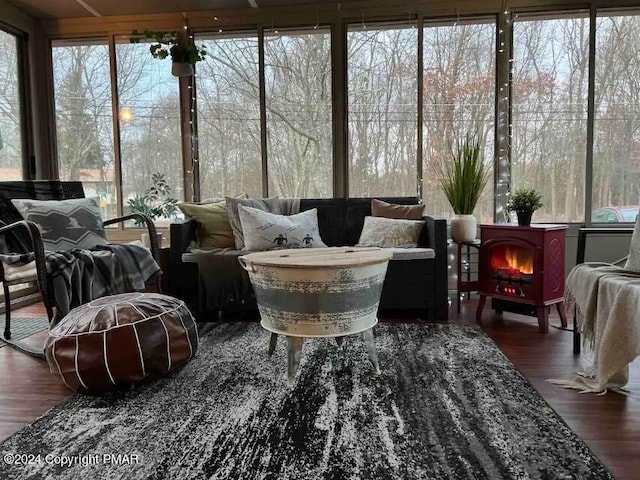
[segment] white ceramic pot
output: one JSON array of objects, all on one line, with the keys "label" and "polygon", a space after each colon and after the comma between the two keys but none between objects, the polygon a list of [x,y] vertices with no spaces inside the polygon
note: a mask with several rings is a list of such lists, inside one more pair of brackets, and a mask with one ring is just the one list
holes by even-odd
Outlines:
[{"label": "white ceramic pot", "polygon": [[474,215],[455,215],[451,218],[450,225],[450,230],[451,238],[456,242],[462,243],[465,242],[471,242],[476,238],[477,228],[477,221]]},{"label": "white ceramic pot", "polygon": [[[144,247],[149,248],[151,247],[151,245],[149,233],[142,233],[141,241]],[[162,246],[163,234],[161,233],[157,233],[158,244],[158,248]]]},{"label": "white ceramic pot", "polygon": [[189,63],[173,62],[172,65],[172,75],[179,77],[187,77],[193,75],[194,73],[193,65]]}]

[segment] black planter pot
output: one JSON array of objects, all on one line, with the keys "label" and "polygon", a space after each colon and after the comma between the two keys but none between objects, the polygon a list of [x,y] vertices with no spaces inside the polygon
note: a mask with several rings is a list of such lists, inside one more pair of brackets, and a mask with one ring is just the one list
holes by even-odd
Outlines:
[{"label": "black planter pot", "polygon": [[530,226],[533,212],[529,210],[517,210],[516,212],[518,220],[518,225],[521,226]]}]

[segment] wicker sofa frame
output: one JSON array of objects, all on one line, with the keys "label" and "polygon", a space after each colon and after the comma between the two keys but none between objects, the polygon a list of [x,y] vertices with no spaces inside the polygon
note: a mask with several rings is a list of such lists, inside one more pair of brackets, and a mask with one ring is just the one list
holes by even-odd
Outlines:
[{"label": "wicker sofa frame", "polygon": [[[380,309],[389,314],[414,314],[434,320],[446,320],[448,316],[447,249],[447,227],[445,218],[424,216],[425,223],[419,241],[419,246],[435,249],[434,259],[402,260],[390,262],[381,298]],[[183,262],[183,256],[195,240],[196,224],[192,219],[181,223],[170,224],[171,247],[170,258],[169,293],[185,300],[200,321],[208,321],[217,318],[221,313],[253,311],[257,308],[253,296],[238,292],[220,303],[207,296],[200,279],[197,263]],[[338,246],[355,245],[358,241],[363,225],[365,216],[371,215],[371,198],[333,198],[329,199],[300,199],[300,211],[317,208],[320,233],[323,240],[328,246]],[[419,200],[415,197],[381,198],[389,203],[406,204],[416,204]]]}]

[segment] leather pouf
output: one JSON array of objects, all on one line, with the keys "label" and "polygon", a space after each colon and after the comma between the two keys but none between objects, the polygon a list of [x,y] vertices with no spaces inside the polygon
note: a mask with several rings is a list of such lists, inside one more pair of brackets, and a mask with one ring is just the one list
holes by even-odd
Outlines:
[{"label": "leather pouf", "polygon": [[45,345],[45,355],[52,373],[63,381],[71,390],[79,392],[99,392],[154,379],[167,374],[171,371],[186,364],[194,355],[198,346],[197,328],[193,317],[183,301],[166,295],[142,293],[128,293],[101,298],[74,309],[50,330]]}]

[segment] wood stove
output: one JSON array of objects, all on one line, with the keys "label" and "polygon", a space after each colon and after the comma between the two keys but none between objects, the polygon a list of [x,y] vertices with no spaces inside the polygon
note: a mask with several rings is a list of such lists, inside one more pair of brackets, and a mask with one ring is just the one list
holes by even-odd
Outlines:
[{"label": "wood stove", "polygon": [[565,253],[565,231],[568,227],[564,225],[539,224],[526,227],[505,224],[481,225],[481,242],[479,260],[479,289],[480,299],[475,319],[479,322],[488,295],[493,298],[492,306],[497,313],[508,311],[537,316],[540,332],[548,333],[548,313],[551,305],[556,304],[563,328],[567,325],[564,309]]}]

